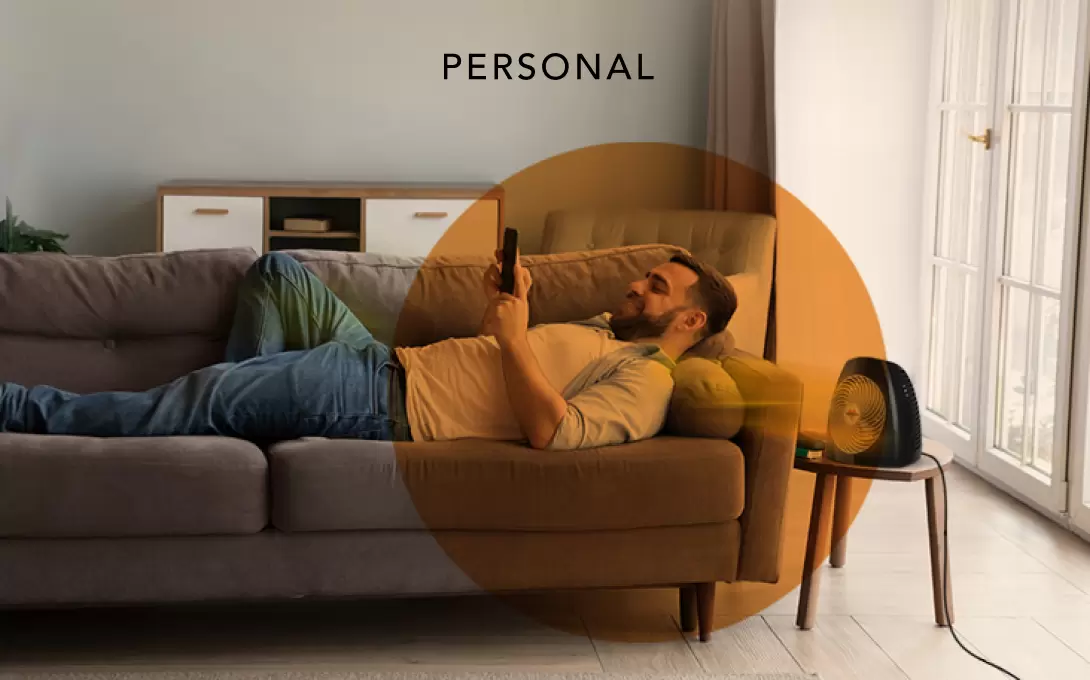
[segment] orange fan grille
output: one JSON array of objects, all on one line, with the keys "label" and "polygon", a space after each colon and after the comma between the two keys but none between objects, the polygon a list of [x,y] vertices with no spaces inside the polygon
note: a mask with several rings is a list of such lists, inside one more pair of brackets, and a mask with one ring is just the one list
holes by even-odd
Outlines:
[{"label": "orange fan grille", "polygon": [[887,413],[886,401],[882,390],[873,380],[861,375],[852,375],[841,381],[834,392],[829,421],[829,433],[837,449],[846,454],[853,455],[865,452],[879,440],[885,428]]}]

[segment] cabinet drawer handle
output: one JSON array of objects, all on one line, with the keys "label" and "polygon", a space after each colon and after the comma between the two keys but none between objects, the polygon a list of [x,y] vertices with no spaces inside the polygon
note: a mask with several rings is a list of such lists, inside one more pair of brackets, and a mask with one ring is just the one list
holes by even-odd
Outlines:
[{"label": "cabinet drawer handle", "polygon": [[227,215],[229,212],[229,210],[225,208],[198,208],[194,210],[194,214],[201,215]]},{"label": "cabinet drawer handle", "polygon": [[414,218],[444,218],[448,216],[448,212],[438,211],[422,211],[414,213]]}]

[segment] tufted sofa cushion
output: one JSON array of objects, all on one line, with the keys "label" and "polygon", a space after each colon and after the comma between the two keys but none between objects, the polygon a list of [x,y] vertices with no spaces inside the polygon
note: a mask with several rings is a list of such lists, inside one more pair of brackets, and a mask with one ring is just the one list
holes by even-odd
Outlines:
[{"label": "tufted sofa cushion", "polygon": [[245,269],[258,257],[250,248],[106,257],[88,257],[47,254],[0,255],[0,380],[26,384],[47,384],[78,392],[146,389],[169,381],[192,370],[221,361],[239,284]]}]

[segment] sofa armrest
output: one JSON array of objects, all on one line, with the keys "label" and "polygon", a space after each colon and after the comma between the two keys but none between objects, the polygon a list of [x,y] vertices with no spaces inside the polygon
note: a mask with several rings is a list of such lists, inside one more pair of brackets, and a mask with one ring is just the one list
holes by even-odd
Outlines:
[{"label": "sofa armrest", "polygon": [[778,581],[788,483],[795,457],[796,438],[801,416],[802,402],[802,383],[797,377],[767,361],[745,352],[735,351],[723,364],[734,379],[746,404],[746,411],[741,431],[734,438],[745,456],[745,501],[741,522],[741,541],[738,580],[772,583]]}]

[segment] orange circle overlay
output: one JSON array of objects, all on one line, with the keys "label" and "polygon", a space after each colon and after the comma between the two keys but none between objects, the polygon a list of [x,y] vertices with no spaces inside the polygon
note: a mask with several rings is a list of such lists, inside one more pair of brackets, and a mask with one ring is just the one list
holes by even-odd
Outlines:
[{"label": "orange circle overlay", "polygon": [[[777,225],[775,292],[776,364],[803,381],[801,428],[820,432],[825,430],[833,389],[846,360],[859,356],[886,358],[878,317],[862,279],[841,244],[819,218],[791,193],[747,167],[697,148],[663,143],[618,143],[585,147],[548,158],[518,172],[497,185],[504,195],[503,225],[519,229],[522,255],[540,253],[545,216],[551,211],[572,208],[706,210],[707,168],[727,168],[728,196],[740,187],[745,193],[728,205],[746,206],[754,191],[771,191]],[[514,531],[509,541],[476,540],[472,531],[432,531],[432,535],[449,557],[481,590],[495,594],[522,613],[572,634],[628,641],[677,640],[678,590],[676,586],[545,591],[540,596],[510,591],[511,575],[496,572],[505,550],[527,550]],[[780,553],[778,583],[717,583],[714,628],[724,628],[761,612],[800,586],[815,475],[792,469],[789,480]],[[498,245],[480,234],[479,220],[458,219],[444,234],[433,252],[464,250],[467,239],[474,239],[472,250],[489,256]],[[406,480],[406,486],[426,527],[442,526],[443,492]],[[870,488],[870,480],[852,479],[850,520],[854,520]],[[797,600],[793,600],[777,613],[793,613]],[[403,445],[395,444],[400,468]],[[831,548],[825,545],[822,562]]]}]

